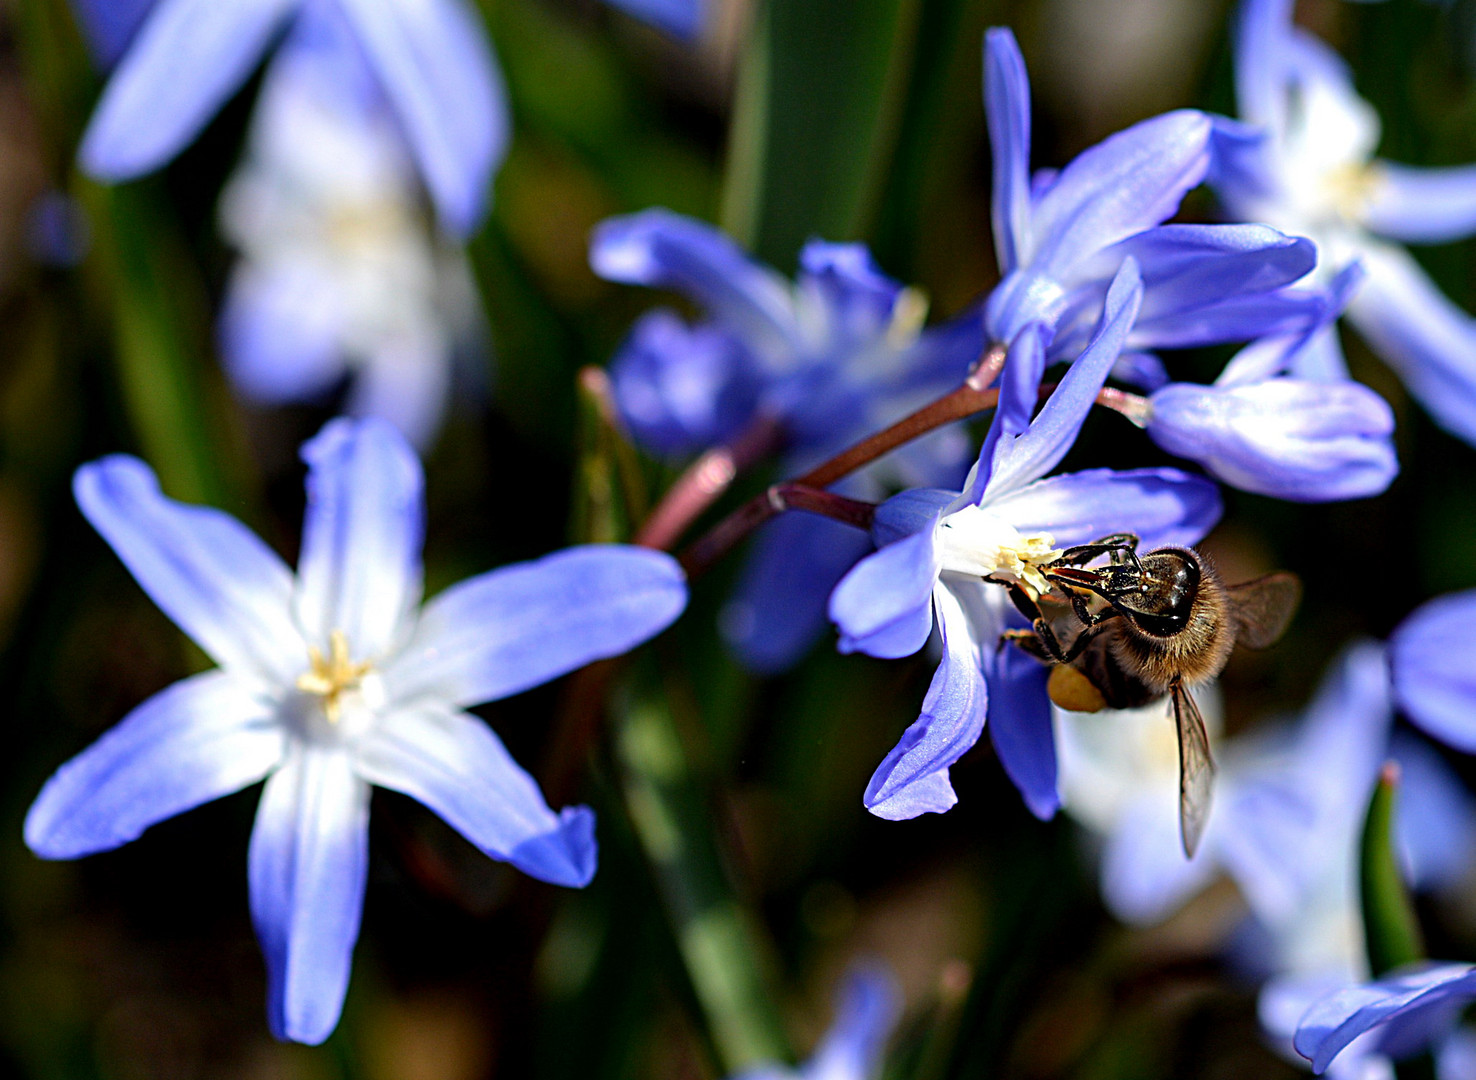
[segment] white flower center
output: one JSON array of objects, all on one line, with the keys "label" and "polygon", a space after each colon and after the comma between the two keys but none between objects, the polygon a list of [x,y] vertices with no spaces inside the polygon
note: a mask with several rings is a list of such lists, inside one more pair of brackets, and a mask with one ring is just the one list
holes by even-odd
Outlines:
[{"label": "white flower center", "polygon": [[[304,717],[308,727],[319,734],[341,736],[349,733],[348,728],[360,729],[370,713],[383,704],[383,685],[371,662],[352,660],[346,635],[341,630],[333,630],[329,636],[330,646],[327,656],[316,646],[309,646],[309,667],[296,681],[296,689],[319,700],[313,716]],[[319,718],[326,721],[326,727],[312,721]]]},{"label": "white flower center", "polygon": [[997,515],[977,505],[969,505],[945,517],[939,524],[939,548],[943,570],[974,577],[998,576],[1022,582],[1038,594],[1047,592],[1052,588],[1040,569],[1061,555],[1050,533],[1024,534]]}]

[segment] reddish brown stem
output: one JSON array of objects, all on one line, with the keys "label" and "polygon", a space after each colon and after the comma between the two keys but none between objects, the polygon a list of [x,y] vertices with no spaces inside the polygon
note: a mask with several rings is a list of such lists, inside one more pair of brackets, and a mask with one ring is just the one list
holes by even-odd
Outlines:
[{"label": "reddish brown stem", "polygon": [[738,474],[778,448],[783,436],[781,425],[772,417],[762,415],[730,443],[708,450],[685,469],[650,514],[632,539],[633,544],[663,550],[671,548],[697,518],[726,491]]},{"label": "reddish brown stem", "polygon": [[802,510],[832,518],[859,529],[870,530],[877,504],[852,499],[801,483],[789,483],[772,486],[739,507],[686,549],[678,558],[691,578],[709,567],[761,524],[788,510]]},{"label": "reddish brown stem", "polygon": [[896,423],[856,444],[801,476],[794,482],[812,487],[824,488],[900,446],[949,423],[969,417],[994,406],[998,399],[998,390],[988,388],[997,376],[1005,354],[1004,347],[996,345],[986,352],[964,383],[952,392],[914,412]]}]

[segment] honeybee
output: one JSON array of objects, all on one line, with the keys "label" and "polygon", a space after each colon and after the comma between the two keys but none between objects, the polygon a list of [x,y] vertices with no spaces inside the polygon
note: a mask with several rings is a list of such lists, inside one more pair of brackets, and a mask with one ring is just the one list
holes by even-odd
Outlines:
[{"label": "honeybee", "polygon": [[[1194,855],[1209,815],[1214,768],[1206,727],[1190,688],[1218,676],[1237,642],[1252,648],[1267,648],[1283,634],[1300,600],[1301,586],[1297,576],[1282,571],[1234,585],[1226,585],[1205,556],[1187,547],[1164,547],[1139,556],[1137,536],[1123,533],[1071,548],[1041,568],[1045,578],[1064,594],[1081,626],[1065,648],[1031,592],[1018,583],[1006,582],[1015,605],[1033,626],[1029,631],[1010,631],[1004,636],[1053,667],[1047,689],[1053,701],[1064,709],[1089,712],[1136,707],[1169,696],[1179,743],[1181,840],[1187,857]],[[1105,556],[1108,564],[1091,569],[1083,565]],[[1106,602],[1093,610],[1091,596]]]}]

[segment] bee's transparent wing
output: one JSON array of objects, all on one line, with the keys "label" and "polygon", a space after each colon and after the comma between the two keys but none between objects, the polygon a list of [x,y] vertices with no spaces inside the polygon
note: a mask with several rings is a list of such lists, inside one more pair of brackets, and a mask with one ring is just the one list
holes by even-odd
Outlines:
[{"label": "bee's transparent wing", "polygon": [[1280,638],[1288,626],[1301,598],[1302,586],[1298,576],[1287,572],[1275,572],[1245,583],[1229,586],[1228,590],[1237,627],[1237,642],[1255,649],[1267,648]]},{"label": "bee's transparent wing", "polygon": [[1180,761],[1180,819],[1182,843],[1186,856],[1192,858],[1198,846],[1208,819],[1212,800],[1215,768],[1212,758],[1206,726],[1190,690],[1181,683],[1176,683],[1171,690],[1172,707],[1177,729]]}]

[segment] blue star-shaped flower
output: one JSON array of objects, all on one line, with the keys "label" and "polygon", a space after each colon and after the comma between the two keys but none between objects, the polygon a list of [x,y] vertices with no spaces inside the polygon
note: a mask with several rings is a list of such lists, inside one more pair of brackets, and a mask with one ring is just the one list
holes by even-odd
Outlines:
[{"label": "blue star-shaped flower", "polygon": [[515,694],[590,662],[625,651],[667,626],[686,605],[685,578],[673,559],[661,553],[616,545],[576,547],[533,562],[503,567],[452,586],[421,608],[422,469],[403,438],[384,422],[339,419],[304,446],[309,502],[297,575],[240,522],[214,509],[182,505],[161,495],[152,471],[135,457],[112,456],[79,468],[74,485],[80,507],[157,604],[221,666],[152,696],[49,780],[26,816],[25,840],[43,858],[71,858],[119,847],[163,819],[266,778],[248,854],[251,911],[268,965],[270,1027],[278,1037],[316,1044],[333,1031],[346,990],[365,888],[370,785],[406,793],[427,805],[484,852],[551,883],[582,887],[595,871],[594,814],[582,805],[554,813],[496,736],[464,707]]}]

